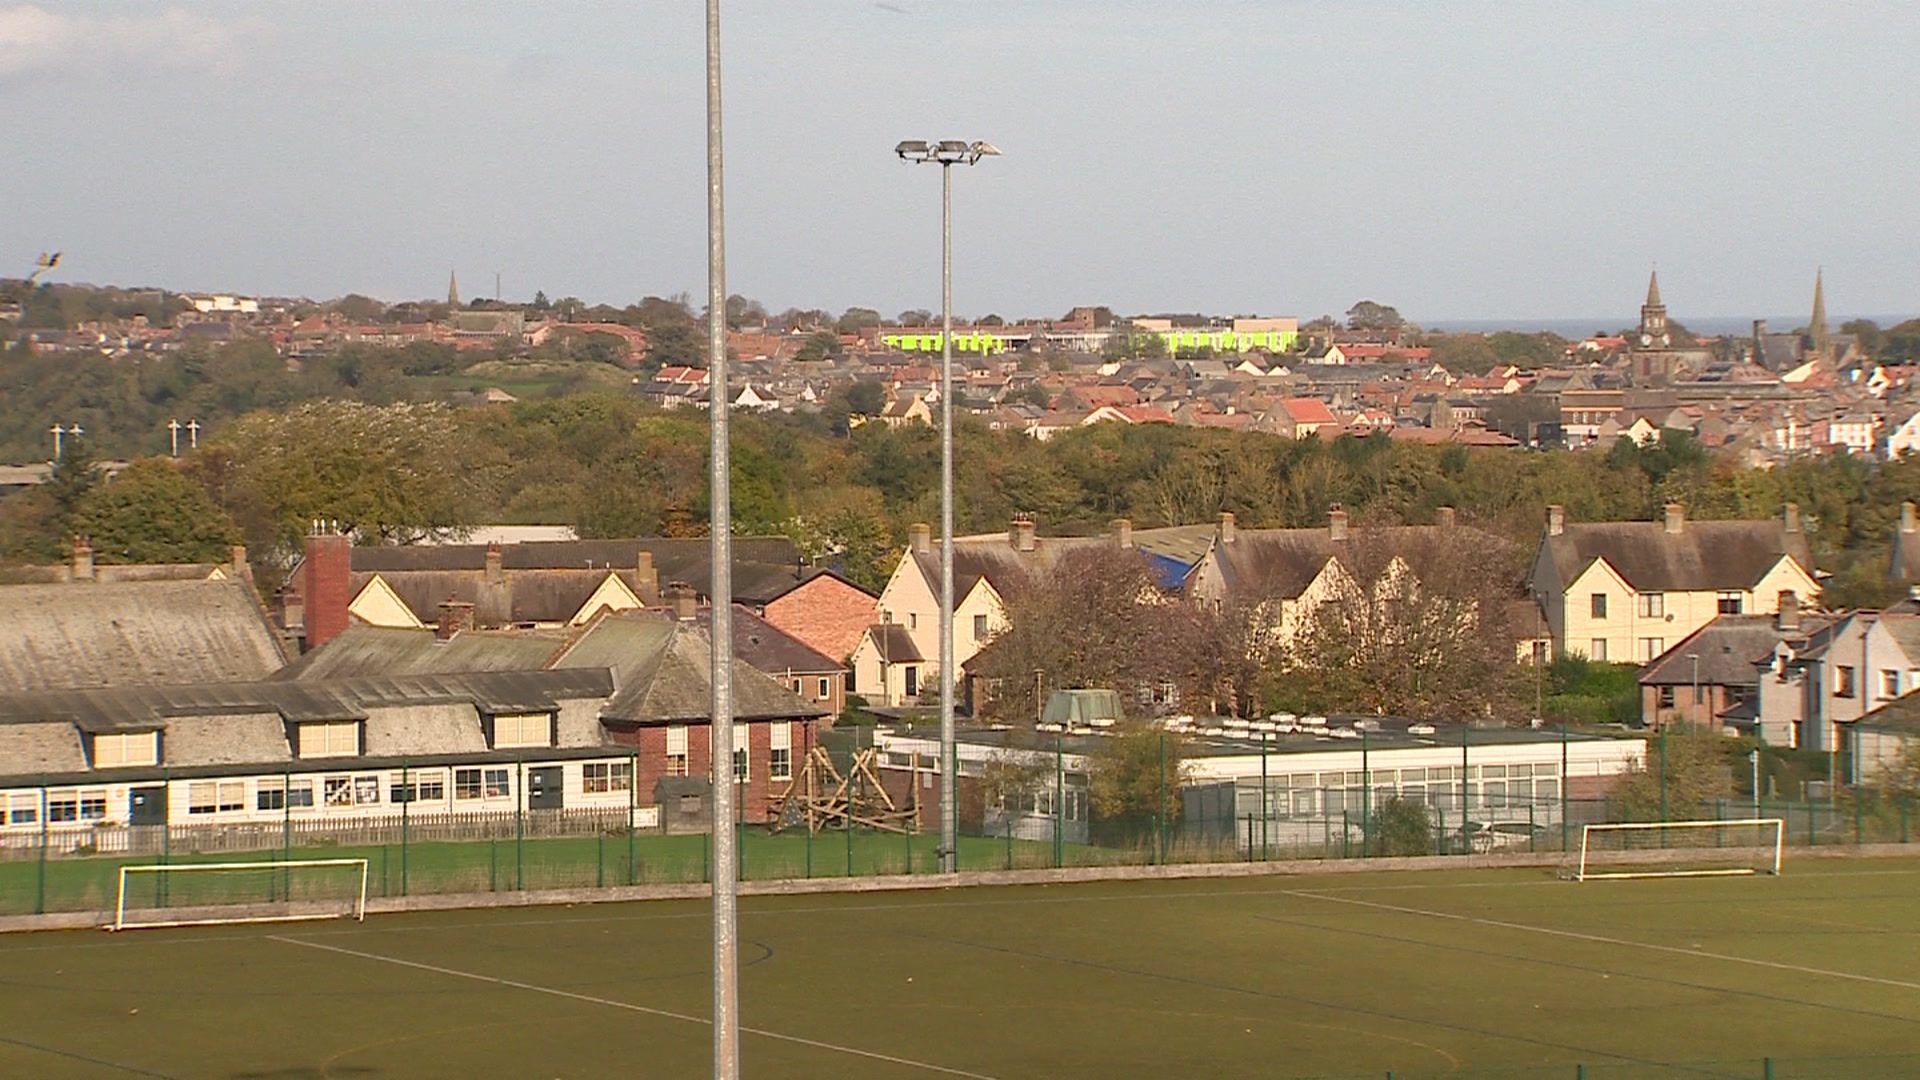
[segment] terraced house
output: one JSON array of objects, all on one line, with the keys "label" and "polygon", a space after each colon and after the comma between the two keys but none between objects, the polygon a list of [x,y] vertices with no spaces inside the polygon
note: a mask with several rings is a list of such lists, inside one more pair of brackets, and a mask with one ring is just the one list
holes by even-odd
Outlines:
[{"label": "terraced house", "polygon": [[1821,589],[1797,506],[1788,503],[1779,519],[1761,520],[1690,521],[1679,503],[1668,503],[1659,522],[1569,523],[1563,507],[1551,505],[1530,576],[1532,592],[1544,615],[1554,653],[1617,663],[1647,663],[1721,615],[1777,614],[1786,595],[1802,608],[1816,607]]}]

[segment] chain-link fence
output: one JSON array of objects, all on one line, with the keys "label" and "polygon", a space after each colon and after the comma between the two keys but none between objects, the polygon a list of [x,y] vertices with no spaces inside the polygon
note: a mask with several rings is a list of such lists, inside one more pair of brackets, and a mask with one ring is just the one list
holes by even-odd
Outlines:
[{"label": "chain-link fence", "polygon": [[[1920,811],[1911,801],[1867,790],[1844,790],[1831,799],[1783,801],[1748,792],[1703,803],[1661,797],[1654,812],[1635,811],[1605,794],[1575,793],[1583,781],[1550,759],[1523,763],[1463,746],[1451,764],[1304,770],[1284,753],[1261,754],[1257,773],[1226,777],[1146,763],[1129,779],[1117,806],[1086,760],[1057,746],[1041,750],[1012,786],[961,768],[958,861],[962,874],[1018,869],[1578,851],[1584,825],[1629,820],[1782,820],[1789,847],[1913,842]],[[255,778],[234,795],[254,819],[128,824],[87,819],[84,801],[72,814],[42,812],[30,823],[0,829],[0,915],[109,910],[114,906],[121,865],[365,858],[371,898],[699,883],[711,880],[711,836],[698,819],[641,801],[628,772],[593,772],[598,805],[533,808],[509,786],[504,809],[453,813],[454,793],[433,804],[419,778],[429,772],[402,763],[364,786],[378,807],[296,804],[280,793],[301,789],[296,776]],[[862,827],[851,813],[826,830],[739,823],[740,876],[747,880],[930,874],[938,871],[937,793],[925,790],[923,765],[916,754],[899,779],[900,805],[913,808],[900,830]],[[57,811],[63,794],[44,788],[15,798]],[[1736,844],[1735,833],[1705,830],[1686,841],[1696,845]],[[229,795],[215,784],[216,811]],[[513,783],[533,774],[516,766]]]}]

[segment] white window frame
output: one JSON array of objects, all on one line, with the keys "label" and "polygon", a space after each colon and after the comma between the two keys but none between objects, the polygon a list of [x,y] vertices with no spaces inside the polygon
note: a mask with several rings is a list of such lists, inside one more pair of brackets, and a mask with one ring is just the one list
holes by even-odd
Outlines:
[{"label": "white window frame", "polygon": [[686,777],[689,771],[688,732],[686,725],[669,725],[666,730],[666,758],[665,769],[667,776]]},{"label": "white window frame", "polygon": [[219,792],[216,781],[193,781],[188,786],[188,814],[192,816],[211,815],[217,813]]},{"label": "white window frame", "polygon": [[1641,618],[1661,618],[1665,616],[1664,605],[1664,592],[1655,592],[1640,593],[1638,598],[1639,614]]},{"label": "white window frame", "polygon": [[30,826],[39,824],[41,807],[41,800],[38,794],[13,793],[8,800],[8,814],[4,824]]},{"label": "white window frame", "polygon": [[632,763],[624,762],[589,762],[582,765],[583,791],[587,794],[603,794],[624,793],[632,790]]}]

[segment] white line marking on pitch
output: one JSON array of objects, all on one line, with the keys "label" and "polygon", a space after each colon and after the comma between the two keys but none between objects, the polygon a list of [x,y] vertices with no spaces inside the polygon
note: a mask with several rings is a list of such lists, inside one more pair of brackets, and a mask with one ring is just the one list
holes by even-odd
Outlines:
[{"label": "white line marking on pitch", "polygon": [[1829,977],[1920,991],[1920,983],[1679,947],[1538,926],[1447,912],[1422,909],[1296,890],[1286,895],[1400,913],[1417,915],[1535,933],[1595,943],[1642,948],[1648,950],[1749,965],[1804,974]]},{"label": "white line marking on pitch", "polygon": [[[501,978],[331,945],[277,935],[267,935],[268,940],[482,982],[711,1027],[712,1021],[708,1018],[509,979]],[[742,1026],[742,1031],[763,1037],[952,1076],[965,1077],[974,1080],[998,1080],[988,1075],[768,1030]]]}]

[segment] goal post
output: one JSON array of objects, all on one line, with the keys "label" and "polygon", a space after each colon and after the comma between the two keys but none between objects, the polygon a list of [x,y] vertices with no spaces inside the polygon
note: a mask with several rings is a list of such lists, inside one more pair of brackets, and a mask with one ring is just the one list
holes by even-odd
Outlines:
[{"label": "goal post", "polygon": [[364,858],[132,864],[120,866],[111,930],[313,920],[340,918],[364,919],[370,861]]},{"label": "goal post", "polygon": [[1777,875],[1781,872],[1785,833],[1784,818],[1750,818],[1746,819],[1590,824],[1583,826],[1578,861],[1571,875],[1575,881],[1672,877]]}]

